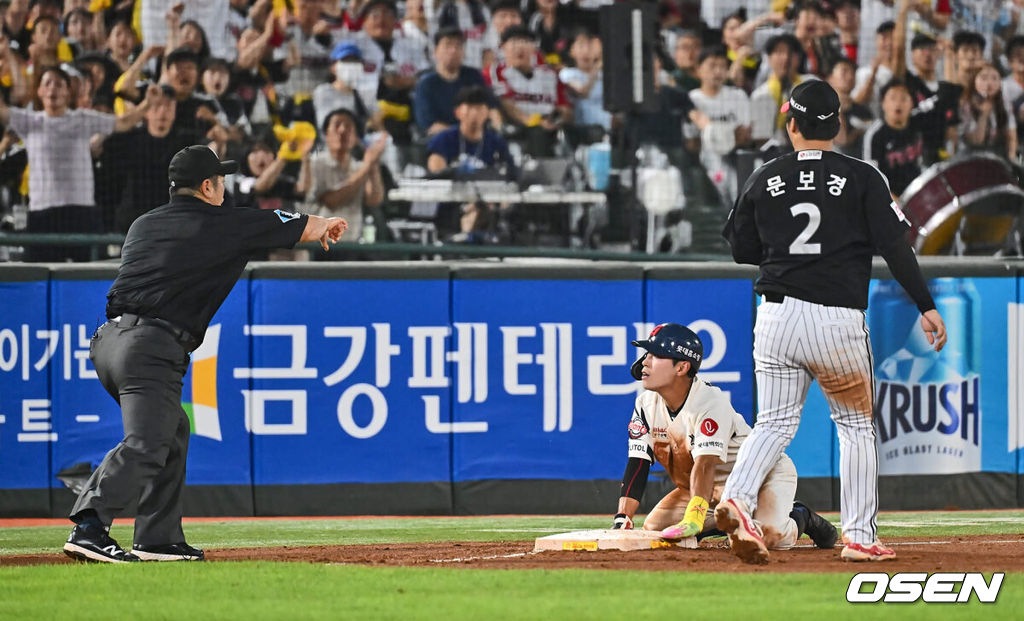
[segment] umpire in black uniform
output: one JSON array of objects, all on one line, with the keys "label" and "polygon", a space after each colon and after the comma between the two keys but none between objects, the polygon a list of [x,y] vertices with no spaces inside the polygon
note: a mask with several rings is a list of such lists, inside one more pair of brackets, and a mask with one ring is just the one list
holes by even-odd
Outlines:
[{"label": "umpire in black uniform", "polygon": [[[91,338],[90,355],[102,385],[121,406],[125,438],[108,453],[79,496],[69,516],[75,525],[63,550],[75,559],[108,562],[203,560],[204,552],[186,544],[181,522],[190,423],[181,406],[182,380],[190,361],[190,353],[201,343],[208,324],[234,285],[251,255],[274,248],[290,248],[300,241],[337,242],[347,228],[346,220],[294,214],[282,211],[224,208],[224,176],[238,170],[235,161],[223,161],[207,146],[196,145],[178,151],[169,165],[170,202],[139,217],[128,230],[118,275],[107,295],[106,321]],[[132,553],[121,548],[108,534],[112,519],[138,498]]]}]

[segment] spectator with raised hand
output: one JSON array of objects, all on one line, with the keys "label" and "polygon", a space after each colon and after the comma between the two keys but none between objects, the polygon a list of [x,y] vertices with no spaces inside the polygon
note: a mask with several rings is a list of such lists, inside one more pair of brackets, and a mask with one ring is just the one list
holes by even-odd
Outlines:
[{"label": "spectator with raised hand", "polygon": [[198,57],[190,48],[180,47],[165,55],[165,70],[161,78],[161,83],[172,87],[177,101],[177,111],[173,130],[190,140],[192,145],[211,140],[223,143],[228,139],[227,130],[227,120],[216,99],[209,95],[200,93],[196,90],[199,82]]},{"label": "spectator with raised hand", "polygon": [[797,72],[801,57],[801,45],[794,35],[780,34],[769,39],[765,47],[765,53],[771,73],[763,84],[753,91],[750,97],[750,109],[752,138],[755,144],[759,145],[774,138],[780,146],[789,144],[789,139],[785,128],[786,114],[778,112],[782,105],[788,100],[791,90],[810,76],[802,75]]},{"label": "spectator with raised hand", "polygon": [[103,206],[107,230],[125,233],[136,218],[167,200],[167,168],[174,154],[192,143],[172,132],[176,111],[176,102],[173,91],[168,87],[161,97],[155,99],[144,113],[144,124],[125,132],[111,135],[102,144],[99,173],[107,184],[112,184],[114,200],[112,204]]},{"label": "spectator with raised hand", "polygon": [[[176,47],[187,42],[181,40],[182,33],[176,31],[186,22],[192,19],[201,27],[208,45],[207,54],[221,58],[230,55],[231,38],[228,28],[228,17],[231,9],[228,0],[136,0],[136,11],[131,14],[141,29],[141,37],[144,45],[165,44],[169,36],[176,37],[172,43]],[[119,6],[120,0],[113,0]]]},{"label": "spectator with raised hand", "polygon": [[[464,52],[464,34],[460,29],[452,27],[438,30],[434,38],[434,69],[423,74],[417,82],[413,95],[415,118],[420,130],[430,137],[456,124],[456,97],[463,88],[474,86],[486,87],[483,76],[478,70],[463,64]],[[497,106],[496,100],[490,95],[491,106]],[[500,121],[500,116],[493,117]]]},{"label": "spectator with raised hand", "polygon": [[172,46],[168,42],[167,49],[174,49],[179,46],[183,46],[195,52],[201,64],[211,57],[210,47],[206,33],[200,24],[194,20],[187,20],[182,22],[178,30],[177,45]]},{"label": "spectator with raised hand", "polygon": [[[323,17],[324,0],[295,0],[294,22],[288,27],[284,36],[293,44],[298,53],[298,63],[290,68],[287,79],[277,85],[277,91],[281,95],[283,108],[288,109],[294,106],[301,106],[305,101],[309,101],[316,86],[329,80],[331,63],[330,56],[336,42],[330,23]],[[286,117],[293,116],[298,119],[299,114],[291,115],[285,113]]]},{"label": "spectator with raised hand", "polygon": [[927,34],[915,34],[910,42],[911,70],[906,67],[906,40],[909,33],[908,18],[911,7],[915,6],[915,0],[900,0],[893,41],[894,51],[894,61],[893,68],[894,78],[905,81],[915,105],[911,121],[921,133],[924,147],[922,161],[926,166],[948,158],[947,143],[955,142],[959,121],[960,95],[963,89],[956,84],[938,79],[936,68],[939,54],[937,41]]},{"label": "spectator with raised hand", "polygon": [[[90,110],[70,110],[71,78],[60,67],[47,67],[38,71],[39,85],[36,93],[41,110],[33,111],[17,107],[9,108],[0,100],[0,124],[7,125],[19,135],[26,144],[29,163],[29,204],[28,231],[38,233],[102,233],[103,219],[94,202],[94,181],[90,141],[94,135],[128,131],[139,122],[151,104],[162,95],[158,87],[150,86],[143,102],[130,112],[119,117]],[[88,260],[91,254],[88,247],[71,248],[50,246],[30,248],[26,253],[26,261],[41,261]],[[0,37],[0,49],[8,45],[6,37]]]},{"label": "spectator with raised hand", "polygon": [[814,56],[817,62],[817,66],[814,74],[823,80],[831,73],[832,66],[841,58],[846,58],[846,51],[842,43],[841,33],[838,28],[838,18],[831,3],[821,1],[818,5],[818,14],[816,28],[816,35],[813,42]]},{"label": "spectator with raised hand", "polygon": [[857,72],[853,98],[857,103],[869,106],[874,114],[879,115],[882,88],[892,80],[895,57],[893,51],[893,35],[896,24],[892,21],[885,21],[877,27],[875,38],[875,53],[870,66],[861,65]]},{"label": "spectator with raised hand", "polygon": [[945,62],[946,80],[959,85],[965,89],[970,88],[973,77],[985,61],[984,56],[986,41],[981,34],[971,31],[957,31],[952,38],[953,62]]},{"label": "spectator with raised hand", "polygon": [[574,124],[578,126],[599,126],[607,133],[611,128],[611,116],[603,107],[602,57],[603,53],[602,43],[599,37],[581,29],[576,33],[569,51],[573,66],[563,68],[559,73],[559,78],[568,87],[574,107]]},{"label": "spectator with raised hand", "polygon": [[275,59],[273,55],[275,49],[271,44],[276,31],[275,20],[267,16],[259,24],[259,28],[247,28],[239,38],[237,59],[233,67],[232,82],[233,88],[243,102],[246,114],[255,131],[259,132],[280,121],[279,104],[275,84],[284,80],[287,75],[288,59]]},{"label": "spectator with raised hand", "polygon": [[492,18],[490,10],[485,4],[483,0],[441,0],[434,3],[436,10],[433,22],[436,26],[433,31],[435,36],[437,32],[444,30],[457,29],[462,32],[464,44],[464,64],[479,71],[483,65],[483,54],[485,47],[484,40]]},{"label": "spectator with raised hand", "polygon": [[380,159],[388,143],[388,135],[383,132],[367,147],[362,160],[353,159],[352,149],[360,138],[361,128],[354,113],[346,108],[330,112],[321,130],[327,149],[314,154],[310,162],[312,185],[307,195],[307,210],[311,213],[344,217],[348,222],[354,238],[359,239],[362,234],[363,212],[364,205],[371,208],[380,205],[384,198],[384,189],[380,168]]},{"label": "spectator with raised hand", "polygon": [[859,36],[861,24],[861,13],[860,0],[838,0],[833,6],[835,12],[839,41],[845,56],[855,63],[859,63]]},{"label": "spectator with raised hand", "polygon": [[962,95],[960,112],[961,122],[959,134],[960,145],[968,150],[990,152],[1016,162],[1017,150],[1017,124],[1013,114],[1009,114],[1009,107],[1004,101],[1001,90],[1000,75],[991,63],[983,63],[976,71]]},{"label": "spectator with raised hand", "polygon": [[837,93],[840,103],[840,130],[834,139],[834,144],[837,150],[845,155],[860,158],[863,154],[863,147],[862,140],[865,132],[874,118],[868,106],[854,102],[851,95],[855,80],[856,64],[848,58],[841,58],[833,66],[827,81]]},{"label": "spectator with raised hand", "polygon": [[[722,24],[722,42],[725,47],[727,60],[729,61],[728,78],[731,84],[748,92],[753,90],[760,67],[761,57],[753,47],[753,38],[756,28],[762,23],[761,19],[748,21],[746,17],[746,9],[740,9],[725,18]],[[764,23],[768,21],[767,16],[761,16],[765,18]]]},{"label": "spectator with raised hand", "polygon": [[162,46],[150,46],[143,49],[134,60],[130,67],[117,78],[113,87],[116,98],[115,103],[115,112],[120,112],[126,109],[125,102],[135,102],[142,96],[146,82],[151,78],[155,80],[157,73],[149,74],[148,66],[157,64],[155,59],[159,59],[165,51]]},{"label": "spectator with raised hand", "polygon": [[431,24],[426,14],[424,7],[424,0],[407,0],[405,4],[405,14],[401,23],[401,28],[404,36],[417,41],[426,49],[430,47],[430,34]]}]

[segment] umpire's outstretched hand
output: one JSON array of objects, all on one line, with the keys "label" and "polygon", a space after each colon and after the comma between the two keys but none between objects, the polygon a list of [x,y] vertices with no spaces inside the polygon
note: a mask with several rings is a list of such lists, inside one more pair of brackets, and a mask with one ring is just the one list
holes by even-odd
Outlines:
[{"label": "umpire's outstretched hand", "polygon": [[325,218],[309,214],[306,226],[300,239],[301,242],[314,241],[319,241],[324,250],[329,250],[328,240],[332,243],[336,243],[348,228],[348,222],[343,218],[337,217]]}]

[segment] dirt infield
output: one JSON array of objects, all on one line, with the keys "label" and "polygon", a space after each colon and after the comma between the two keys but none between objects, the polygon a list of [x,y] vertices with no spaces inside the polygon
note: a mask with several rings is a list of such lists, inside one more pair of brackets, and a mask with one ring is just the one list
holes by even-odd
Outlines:
[{"label": "dirt infield", "polygon": [[[888,572],[903,571],[1024,571],[1024,535],[983,535],[950,537],[895,538],[885,541],[897,550],[898,559],[884,563],[852,565],[839,560],[840,547],[826,551],[803,545],[788,551],[772,552],[769,564],[762,566],[745,565],[730,553],[724,540],[706,540],[695,550],[658,549],[635,552],[606,551],[552,552],[533,553],[533,542],[463,542],[223,549],[207,550],[207,559],[212,562],[263,561],[347,564],[370,566],[437,567],[463,567],[483,569],[560,569],[569,568],[622,570],[675,571],[699,564],[700,571],[737,572],[763,571],[780,573],[799,572],[839,572],[864,571],[867,566]],[[72,563],[61,553],[0,556],[0,566],[16,566]]]}]

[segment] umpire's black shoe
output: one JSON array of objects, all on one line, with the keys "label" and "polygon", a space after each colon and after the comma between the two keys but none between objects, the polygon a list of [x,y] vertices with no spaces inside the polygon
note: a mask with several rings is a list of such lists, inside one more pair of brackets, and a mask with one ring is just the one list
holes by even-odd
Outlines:
[{"label": "umpire's black shoe", "polygon": [[113,539],[109,535],[103,527],[86,524],[81,524],[74,527],[63,549],[66,555],[76,560],[112,563],[122,563],[139,562],[139,558],[133,554],[127,552]]},{"label": "umpire's black shoe", "polygon": [[835,545],[838,539],[838,534],[837,530],[831,523],[802,503],[795,501],[793,505],[795,511],[803,510],[808,514],[804,531],[812,540],[818,548],[825,549],[832,549]]},{"label": "umpire's black shoe", "polygon": [[184,542],[179,543],[159,545],[148,545],[134,544],[132,553],[140,559],[144,561],[201,561],[205,560],[204,551],[193,547]]}]

